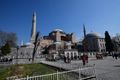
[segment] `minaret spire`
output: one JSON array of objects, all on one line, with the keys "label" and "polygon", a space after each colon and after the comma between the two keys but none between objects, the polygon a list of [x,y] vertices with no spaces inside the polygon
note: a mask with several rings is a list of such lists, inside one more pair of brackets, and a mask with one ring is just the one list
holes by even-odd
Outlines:
[{"label": "minaret spire", "polygon": [[31,33],[30,42],[33,43],[35,42],[36,30],[36,12],[33,12],[32,21],[32,26]]},{"label": "minaret spire", "polygon": [[84,38],[86,37],[86,31],[84,23],[83,26]]}]

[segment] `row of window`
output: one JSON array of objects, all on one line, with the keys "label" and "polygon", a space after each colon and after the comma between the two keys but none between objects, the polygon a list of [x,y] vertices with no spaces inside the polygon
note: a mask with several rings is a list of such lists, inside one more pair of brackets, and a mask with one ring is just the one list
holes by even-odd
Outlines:
[{"label": "row of window", "polygon": [[101,44],[100,42],[100,47],[105,48],[105,44]]},{"label": "row of window", "polygon": [[99,39],[99,41],[104,42],[104,39]]}]

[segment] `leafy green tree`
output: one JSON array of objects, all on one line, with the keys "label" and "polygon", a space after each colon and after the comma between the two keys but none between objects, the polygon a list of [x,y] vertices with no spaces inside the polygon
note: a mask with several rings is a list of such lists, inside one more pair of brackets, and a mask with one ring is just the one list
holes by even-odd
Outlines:
[{"label": "leafy green tree", "polygon": [[110,52],[114,50],[114,46],[110,36],[108,32],[109,31],[105,31],[105,41],[106,51],[108,51],[110,55]]},{"label": "leafy green tree", "polygon": [[3,46],[1,48],[1,55],[6,55],[10,53],[11,51],[11,49],[9,43],[8,42]]}]

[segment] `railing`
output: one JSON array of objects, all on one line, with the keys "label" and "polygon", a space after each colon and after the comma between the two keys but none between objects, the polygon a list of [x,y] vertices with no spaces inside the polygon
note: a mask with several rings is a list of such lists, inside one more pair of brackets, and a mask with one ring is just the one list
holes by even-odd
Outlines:
[{"label": "railing", "polygon": [[73,70],[68,71],[58,72],[51,74],[42,75],[36,76],[30,76],[32,77],[28,76],[24,78],[19,78],[15,79],[9,78],[6,80],[82,80],[90,78],[95,78],[95,71],[94,67],[89,67],[85,68],[81,68]]}]

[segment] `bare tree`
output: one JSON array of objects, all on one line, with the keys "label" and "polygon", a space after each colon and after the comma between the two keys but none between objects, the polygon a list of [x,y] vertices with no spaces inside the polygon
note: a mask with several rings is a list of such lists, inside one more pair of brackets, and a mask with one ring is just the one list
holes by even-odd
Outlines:
[{"label": "bare tree", "polygon": [[7,42],[9,43],[10,47],[15,47],[16,46],[17,38],[16,34],[17,33],[9,32],[0,31],[0,47],[4,46]]},{"label": "bare tree", "polygon": [[39,34],[39,32],[37,32],[35,39],[33,52],[32,57],[32,63],[34,63],[34,60],[35,54],[37,50],[39,44],[38,40]]}]

